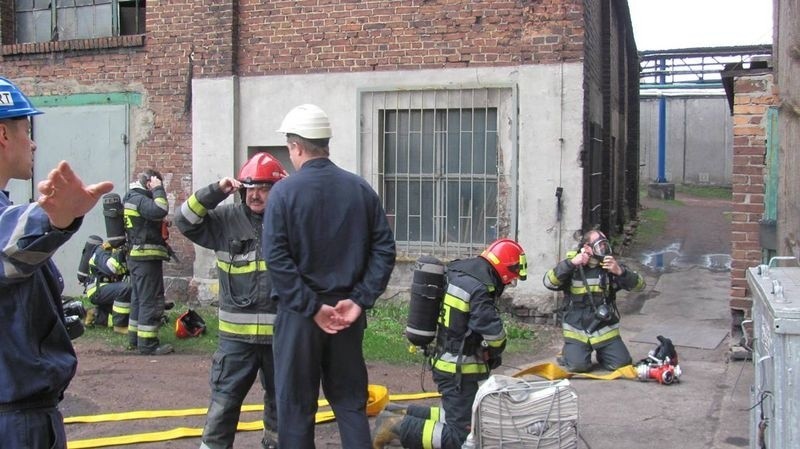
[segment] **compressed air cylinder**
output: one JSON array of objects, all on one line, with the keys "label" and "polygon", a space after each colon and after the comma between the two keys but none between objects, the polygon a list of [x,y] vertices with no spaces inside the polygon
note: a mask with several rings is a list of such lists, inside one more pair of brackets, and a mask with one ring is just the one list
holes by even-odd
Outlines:
[{"label": "compressed air cylinder", "polygon": [[78,267],[77,274],[78,281],[82,284],[86,283],[89,279],[89,262],[97,246],[102,244],[103,242],[102,238],[96,235],[90,235],[87,239],[82,252]]},{"label": "compressed air cylinder", "polygon": [[421,256],[416,262],[413,274],[413,280],[409,305],[409,313],[405,335],[414,346],[423,347],[431,343],[436,336],[437,322],[441,307],[445,284],[445,265],[436,258],[431,256]]},{"label": "compressed air cylinder", "polygon": [[103,212],[105,223],[107,238],[109,243],[112,247],[117,248],[125,242],[126,238],[124,224],[124,211],[120,196],[115,193],[109,193],[103,196]]}]

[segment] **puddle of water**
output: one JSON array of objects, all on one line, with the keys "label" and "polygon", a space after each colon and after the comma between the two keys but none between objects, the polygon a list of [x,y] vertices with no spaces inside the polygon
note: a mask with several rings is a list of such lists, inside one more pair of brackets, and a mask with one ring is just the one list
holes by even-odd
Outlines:
[{"label": "puddle of water", "polygon": [[731,256],[727,254],[709,254],[698,256],[686,256],[681,253],[681,245],[678,243],[672,243],[662,250],[642,254],[640,262],[654,271],[661,272],[671,269],[689,268],[694,266],[698,266],[716,272],[730,271],[731,267]]}]

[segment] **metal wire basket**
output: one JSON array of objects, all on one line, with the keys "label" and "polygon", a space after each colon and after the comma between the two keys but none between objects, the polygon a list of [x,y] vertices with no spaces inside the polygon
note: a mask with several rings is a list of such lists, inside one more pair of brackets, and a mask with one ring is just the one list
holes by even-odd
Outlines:
[{"label": "metal wire basket", "polygon": [[530,381],[506,376],[492,375],[480,388],[473,404],[472,430],[463,449],[525,449],[578,448],[578,406],[577,393],[570,385],[569,380],[553,381]]}]

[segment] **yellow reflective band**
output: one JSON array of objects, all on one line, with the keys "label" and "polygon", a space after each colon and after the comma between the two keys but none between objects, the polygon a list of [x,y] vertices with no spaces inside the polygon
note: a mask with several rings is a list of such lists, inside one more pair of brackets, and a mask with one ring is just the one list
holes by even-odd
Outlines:
[{"label": "yellow reflective band", "polygon": [[507,338],[501,338],[503,339],[493,340],[483,340],[486,341],[489,347],[496,348],[500,347],[505,343],[506,339]]},{"label": "yellow reflective band", "polygon": [[423,425],[422,440],[422,445],[424,449],[433,449],[433,434],[436,422],[437,421],[431,420],[426,420]]},{"label": "yellow reflective band", "polygon": [[267,271],[267,266],[266,261],[258,261],[250,262],[246,265],[242,266],[233,266],[232,264],[218,260],[217,259],[217,264],[218,268],[224,272],[232,274],[241,274],[250,273],[258,271]]},{"label": "yellow reflective band", "polygon": [[500,262],[499,258],[493,253],[488,251],[486,251],[482,254],[486,257],[489,258],[491,262],[495,265],[498,265]]},{"label": "yellow reflective band", "polygon": [[198,200],[194,194],[192,194],[187,201],[187,204],[190,210],[199,217],[203,217],[207,214],[207,210]]},{"label": "yellow reflective band", "polygon": [[130,252],[130,256],[155,256],[164,257],[168,256],[167,250],[161,249],[132,249]]},{"label": "yellow reflective band", "polygon": [[519,260],[519,267],[518,274],[521,278],[526,277],[527,277],[527,262],[525,254],[521,254]]},{"label": "yellow reflective band", "polygon": [[552,269],[548,271],[546,275],[549,282],[554,286],[560,286],[561,284],[560,280],[558,278],[553,269]]},{"label": "yellow reflective band", "polygon": [[609,340],[620,335],[620,332],[618,328],[615,328],[601,335],[593,336],[589,336],[584,333],[574,331],[565,329],[563,331],[563,336],[570,339],[579,341],[586,344],[590,344],[595,345]]},{"label": "yellow reflective band", "polygon": [[125,208],[123,212],[123,215],[126,216],[138,217],[142,215],[135,209],[131,209]]},{"label": "yellow reflective band", "polygon": [[[574,295],[585,295],[587,290],[586,290],[585,286],[570,286],[570,293]],[[589,291],[593,293],[603,293],[604,291],[601,285],[590,285]]]},{"label": "yellow reflective band", "polygon": [[237,324],[223,321],[219,321],[219,331],[231,334],[244,335],[268,336],[273,335],[274,326],[270,324]]},{"label": "yellow reflective band", "polygon": [[130,307],[128,307],[113,305],[112,308],[113,313],[122,314],[129,314],[130,310]]},{"label": "yellow reflective band", "polygon": [[589,338],[589,343],[593,345],[607,341],[620,335],[620,332],[618,328],[612,330],[597,337],[593,336]]},{"label": "yellow reflective band", "polygon": [[440,421],[441,419],[441,409],[438,407],[431,407],[430,410],[430,419],[434,420],[435,421]]},{"label": "yellow reflective band", "polygon": [[446,293],[444,299],[444,304],[452,307],[467,314],[470,310],[469,302],[463,300],[449,293]]},{"label": "yellow reflective band", "polygon": [[488,372],[486,364],[480,363],[462,363],[459,369],[457,364],[453,362],[449,362],[438,359],[434,361],[433,367],[443,372],[452,373],[456,373],[458,368],[462,374],[479,374]]},{"label": "yellow reflective band", "polygon": [[[158,332],[156,331],[143,331],[140,327],[137,332],[138,336],[138,338],[157,338],[158,336]],[[129,329],[130,331],[130,326]]]},{"label": "yellow reflective band", "polygon": [[158,197],[156,197],[153,201],[159,205],[168,205],[166,198]]}]

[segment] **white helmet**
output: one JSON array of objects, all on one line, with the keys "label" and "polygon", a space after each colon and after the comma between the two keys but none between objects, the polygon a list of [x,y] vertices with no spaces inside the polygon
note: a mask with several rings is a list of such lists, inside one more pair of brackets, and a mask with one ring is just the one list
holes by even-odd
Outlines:
[{"label": "white helmet", "polygon": [[322,109],[315,105],[311,104],[304,104],[294,108],[285,116],[280,127],[276,132],[288,134],[295,134],[307,139],[315,139],[332,138],[332,133],[329,120],[327,115]]}]

